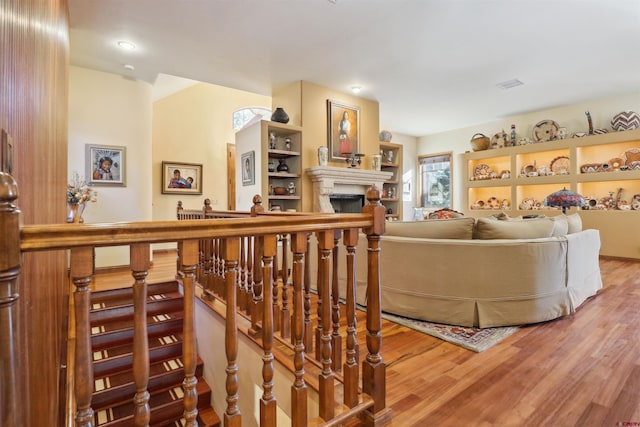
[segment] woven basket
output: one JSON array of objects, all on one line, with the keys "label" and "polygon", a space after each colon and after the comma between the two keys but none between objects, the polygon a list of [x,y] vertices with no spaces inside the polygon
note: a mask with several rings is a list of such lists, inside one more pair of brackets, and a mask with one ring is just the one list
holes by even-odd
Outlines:
[{"label": "woven basket", "polygon": [[480,133],[478,133],[474,135],[473,136],[470,142],[472,147],[473,152],[474,151],[482,151],[488,149],[490,145],[490,138]]}]

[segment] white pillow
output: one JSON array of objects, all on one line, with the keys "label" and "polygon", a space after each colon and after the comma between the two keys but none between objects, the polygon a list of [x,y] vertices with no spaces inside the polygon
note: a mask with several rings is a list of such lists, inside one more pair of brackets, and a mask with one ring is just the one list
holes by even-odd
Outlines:
[{"label": "white pillow", "polygon": [[582,231],[582,222],[581,218],[578,213],[576,213],[566,216],[566,217],[568,224],[568,234],[572,234],[575,233]]},{"label": "white pillow", "polygon": [[559,216],[549,217],[549,219],[553,221],[554,225],[552,236],[557,237],[565,236],[569,230],[569,226],[568,221],[566,215],[557,215]]}]

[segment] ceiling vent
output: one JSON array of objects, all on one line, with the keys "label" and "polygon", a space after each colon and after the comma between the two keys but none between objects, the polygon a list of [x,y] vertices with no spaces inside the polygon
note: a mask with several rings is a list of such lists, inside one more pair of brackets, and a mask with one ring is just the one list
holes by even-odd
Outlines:
[{"label": "ceiling vent", "polygon": [[497,84],[496,86],[502,89],[510,89],[524,84],[523,82],[517,79],[513,79],[511,80],[505,81]]}]

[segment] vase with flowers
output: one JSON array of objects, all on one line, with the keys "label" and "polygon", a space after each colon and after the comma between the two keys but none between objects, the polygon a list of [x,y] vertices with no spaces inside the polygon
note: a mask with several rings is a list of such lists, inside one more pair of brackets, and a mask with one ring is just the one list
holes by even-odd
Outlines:
[{"label": "vase with flowers", "polygon": [[84,223],[82,216],[87,202],[96,202],[97,198],[97,192],[93,191],[87,184],[83,177],[82,177],[76,172],[74,172],[70,182],[67,187],[67,204],[68,210],[67,223]]}]

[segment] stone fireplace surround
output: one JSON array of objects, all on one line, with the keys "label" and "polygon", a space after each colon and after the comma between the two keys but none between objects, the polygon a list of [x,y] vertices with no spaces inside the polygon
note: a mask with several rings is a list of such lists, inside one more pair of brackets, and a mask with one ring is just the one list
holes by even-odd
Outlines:
[{"label": "stone fireplace surround", "polygon": [[368,170],[357,168],[351,168],[328,166],[316,166],[305,170],[305,171],[312,181],[313,185],[313,212],[334,212],[330,199],[331,195],[338,194],[352,194],[365,195],[368,188],[373,184],[382,192],[384,182],[392,177],[393,172]]}]

